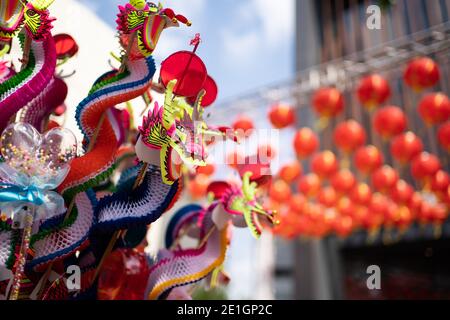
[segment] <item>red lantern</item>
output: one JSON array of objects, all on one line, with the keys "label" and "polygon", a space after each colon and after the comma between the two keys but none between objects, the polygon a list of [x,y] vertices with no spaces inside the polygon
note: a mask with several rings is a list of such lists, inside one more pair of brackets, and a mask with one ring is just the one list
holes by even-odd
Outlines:
[{"label": "red lantern", "polygon": [[336,204],[338,197],[336,192],[334,188],[329,186],[327,186],[320,191],[317,197],[317,201],[324,206],[328,208],[334,207]]},{"label": "red lantern", "polygon": [[448,152],[450,152],[450,121],[448,121],[441,126],[438,131],[438,139],[442,147]]},{"label": "red lantern", "polygon": [[439,193],[440,194],[444,194],[449,186],[450,182],[450,177],[448,173],[442,170],[439,170],[433,177],[431,183],[431,189],[435,192]]},{"label": "red lantern", "polygon": [[336,157],[333,152],[327,150],[322,152],[321,152],[314,155],[311,161],[311,170],[321,178],[330,178],[333,174],[337,172],[339,166]]},{"label": "red lantern", "polygon": [[433,125],[442,123],[448,120],[450,116],[450,101],[446,95],[442,93],[432,93],[423,97],[419,104],[418,110],[422,118],[427,125]]},{"label": "red lantern", "polygon": [[384,166],[376,170],[372,175],[372,186],[377,190],[384,193],[389,192],[397,183],[399,179],[399,176],[397,172],[391,167],[387,165]]},{"label": "red lantern", "polygon": [[404,76],[404,80],[406,84],[418,92],[423,90],[435,86],[439,82],[440,78],[440,73],[438,65],[431,59],[426,57],[421,57],[413,60],[409,63],[405,71]]},{"label": "red lantern", "polygon": [[285,104],[279,104],[272,106],[268,114],[270,121],[274,128],[281,129],[285,128],[295,123],[295,113],[294,109],[290,106]]},{"label": "red lantern", "polygon": [[207,176],[212,176],[214,174],[215,170],[215,165],[213,164],[208,164],[204,166],[198,166],[196,170],[197,174],[203,174]]},{"label": "red lantern", "polygon": [[333,226],[334,230],[339,237],[344,238],[349,236],[352,232],[354,226],[354,222],[351,216],[338,216]]},{"label": "red lantern", "polygon": [[276,150],[270,145],[260,145],[257,150],[258,160],[262,163],[266,163],[275,158],[276,154]]},{"label": "red lantern", "polygon": [[250,136],[253,132],[254,127],[252,119],[246,116],[242,115],[239,115],[233,124],[232,127],[234,130],[238,131],[238,136],[245,137],[246,137]]},{"label": "red lantern", "polygon": [[288,184],[282,180],[275,180],[271,185],[269,191],[269,195],[271,199],[280,203],[282,203],[286,202],[290,199],[291,195],[291,190]]},{"label": "red lantern", "polygon": [[407,119],[403,111],[399,107],[393,106],[387,106],[377,111],[374,117],[373,123],[374,127],[377,132],[382,138],[387,139],[391,138],[401,133],[406,129],[407,125]]},{"label": "red lantern", "polygon": [[366,206],[369,204],[372,198],[372,192],[370,186],[365,183],[359,183],[359,184],[355,186],[352,190],[350,194],[350,199],[355,203],[359,205]]},{"label": "red lantern", "polygon": [[414,193],[414,191],[413,187],[403,180],[399,180],[394,187],[391,192],[391,197],[396,203],[404,205],[410,202],[411,199]]},{"label": "red lantern", "polygon": [[340,194],[348,194],[353,188],[355,186],[356,180],[352,172],[346,169],[343,169],[332,176],[331,180],[331,184],[336,191]]},{"label": "red lantern", "polygon": [[207,176],[203,174],[197,174],[194,179],[189,182],[188,187],[189,192],[193,199],[200,199],[204,197],[206,195],[209,182],[208,176]]},{"label": "red lantern", "polygon": [[358,99],[363,106],[370,110],[380,105],[385,103],[390,96],[391,92],[388,82],[381,76],[377,74],[373,74],[363,78],[360,82],[357,89],[357,95]]},{"label": "red lantern", "polygon": [[423,148],[423,144],[420,138],[416,136],[413,132],[407,132],[394,138],[391,144],[391,152],[394,158],[402,164],[407,164],[415,157],[422,152]]},{"label": "red lantern", "polygon": [[383,162],[383,157],[379,149],[372,145],[361,147],[355,152],[354,158],[354,162],[355,166],[361,173],[366,174],[371,174],[375,170],[382,166]]},{"label": "red lantern", "polygon": [[342,215],[352,216],[353,213],[355,209],[355,205],[351,200],[351,199],[347,197],[343,197],[339,199],[336,205],[336,208],[338,212]]},{"label": "red lantern", "polygon": [[436,156],[426,152],[423,152],[414,158],[411,164],[411,171],[412,175],[416,180],[426,182],[431,180],[437,172],[441,169],[441,165],[439,160]]},{"label": "red lantern", "polygon": [[301,194],[297,193],[293,195],[292,196],[289,201],[289,209],[296,213],[302,213],[304,208],[307,203],[307,200],[305,196]]},{"label": "red lantern", "polygon": [[310,173],[300,178],[299,182],[298,183],[298,191],[305,195],[306,197],[311,198],[316,196],[320,190],[321,184],[320,179],[316,174],[312,173]]},{"label": "red lantern", "polygon": [[297,161],[293,161],[283,166],[280,170],[278,176],[287,183],[291,183],[296,180],[301,176],[302,172],[302,168],[301,164]]},{"label": "red lantern", "polygon": [[343,111],[344,107],[344,100],[343,96],[341,92],[334,88],[321,88],[314,93],[312,100],[312,104],[315,111],[320,117],[325,118],[330,118],[335,116],[339,114]]},{"label": "red lantern", "polygon": [[318,149],[319,145],[319,140],[317,136],[310,128],[304,127],[297,131],[295,135],[293,144],[297,155],[300,158],[304,158],[308,157],[312,154]]},{"label": "red lantern", "polygon": [[349,120],[339,124],[334,131],[334,141],[339,149],[347,153],[351,153],[364,144],[366,140],[366,134],[364,129],[359,123],[354,120]]}]

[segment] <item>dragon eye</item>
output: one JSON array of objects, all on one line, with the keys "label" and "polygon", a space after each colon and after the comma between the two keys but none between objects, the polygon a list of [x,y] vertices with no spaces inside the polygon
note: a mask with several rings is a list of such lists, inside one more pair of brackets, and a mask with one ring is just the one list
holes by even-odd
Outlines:
[{"label": "dragon eye", "polygon": [[137,11],[137,15],[140,16],[144,15],[143,14],[143,12],[141,11]]},{"label": "dragon eye", "polygon": [[37,14],[36,13],[34,10],[30,9],[28,11],[27,9],[27,13],[29,16],[33,16]]}]

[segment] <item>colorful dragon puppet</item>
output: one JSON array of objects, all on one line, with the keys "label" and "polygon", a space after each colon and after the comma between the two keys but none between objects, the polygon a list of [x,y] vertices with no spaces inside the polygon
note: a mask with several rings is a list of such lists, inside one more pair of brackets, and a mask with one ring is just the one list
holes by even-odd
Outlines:
[{"label": "colorful dragon puppet", "polygon": [[[248,227],[257,239],[261,234],[262,226],[258,217],[262,216],[272,224],[277,224],[275,217],[275,212],[264,210],[257,200],[257,186],[255,182],[250,183],[251,173],[247,172],[243,178],[242,187],[233,186],[225,182],[215,182],[209,188],[214,194],[216,201],[204,209],[195,205],[191,205],[179,210],[173,217],[166,233],[166,250],[162,250],[159,261],[151,268],[147,288],[146,296],[150,299],[161,299],[167,297],[171,290],[177,287],[189,285],[197,282],[206,277],[223,264],[229,242],[228,229],[230,224],[239,227]],[[199,245],[193,249],[183,249],[179,246],[180,240],[185,234],[199,238]]]}]

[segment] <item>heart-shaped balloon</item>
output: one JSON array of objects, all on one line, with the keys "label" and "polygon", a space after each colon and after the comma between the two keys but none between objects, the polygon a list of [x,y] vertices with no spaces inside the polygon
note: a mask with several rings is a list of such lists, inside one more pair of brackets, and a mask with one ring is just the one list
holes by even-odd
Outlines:
[{"label": "heart-shaped balloon", "polygon": [[42,136],[34,127],[26,123],[15,123],[10,125],[5,129],[0,138],[1,148],[1,153],[5,162],[10,168],[1,171],[8,171],[8,178],[0,172],[3,179],[23,186],[34,185],[42,189],[50,190],[56,188],[65,178],[70,168],[70,162],[76,155],[76,150],[77,142],[75,136],[70,130],[62,128],[53,128]]}]

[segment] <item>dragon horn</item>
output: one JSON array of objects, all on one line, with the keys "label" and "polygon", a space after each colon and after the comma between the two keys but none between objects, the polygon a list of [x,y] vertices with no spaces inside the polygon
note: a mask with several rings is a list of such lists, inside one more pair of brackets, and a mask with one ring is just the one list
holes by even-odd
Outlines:
[{"label": "dragon horn", "polygon": [[29,1],[33,6],[35,8],[38,10],[42,11],[48,9],[48,7],[56,0],[31,0],[33,1]]}]

